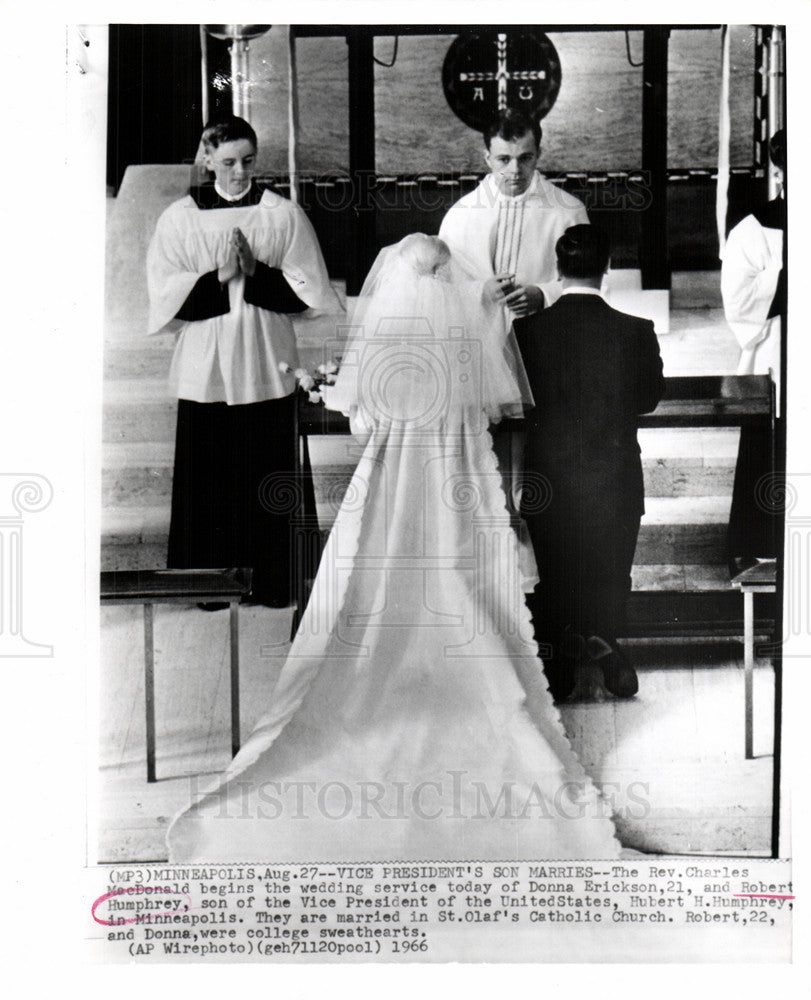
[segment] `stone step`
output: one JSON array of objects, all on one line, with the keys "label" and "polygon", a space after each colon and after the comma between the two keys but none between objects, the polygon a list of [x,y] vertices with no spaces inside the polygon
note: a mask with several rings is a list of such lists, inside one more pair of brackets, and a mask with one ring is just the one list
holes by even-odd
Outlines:
[{"label": "stone step", "polygon": [[104,401],[102,423],[102,442],[135,443],[145,443],[156,444],[166,442],[174,442],[177,406],[177,400],[167,395],[165,381],[145,380],[135,383],[109,382],[104,385]]},{"label": "stone step", "polygon": [[175,335],[162,335],[137,337],[125,344],[106,343],[104,351],[104,365],[103,370],[105,383],[111,382],[143,379],[159,381],[166,379],[174,349]]},{"label": "stone step", "polygon": [[[157,349],[153,353],[124,350],[111,351],[115,356],[110,362],[110,372],[119,376],[105,379],[103,390],[103,407],[102,438],[104,442],[131,443],[156,443],[174,441],[177,401],[169,392],[167,382],[171,354]],[[324,352],[317,349],[300,351],[302,366],[312,370],[323,360]]]},{"label": "stone step", "polygon": [[[164,377],[147,377],[150,357],[141,356],[145,376],[138,379],[109,379],[104,384],[103,437],[106,442],[132,443],[139,442],[154,443],[174,440],[176,401],[169,393]],[[678,458],[697,472],[702,468],[734,467],[739,433],[737,428],[651,428],[638,431],[643,460],[649,463],[653,460]],[[341,435],[327,439],[323,435],[311,438],[311,452],[328,450],[332,454],[344,455],[355,450],[349,437]],[[324,459],[331,464],[344,461],[342,457]],[[687,489],[674,482],[674,488]]]},{"label": "stone step", "polygon": [[[144,326],[133,326],[128,335],[106,340],[104,348],[104,379],[138,378],[143,377],[146,365],[146,377],[165,378],[173,352],[176,339],[174,333],[146,335]],[[314,359],[315,365],[340,353],[346,324],[346,317],[344,313],[306,318],[292,317],[296,340],[302,358]],[[331,282],[342,305],[346,302],[344,282]]]},{"label": "stone step", "polygon": [[[643,458],[666,458],[681,457],[734,465],[737,448],[738,432],[737,428],[707,428],[703,430],[676,428],[639,429],[638,434]],[[328,449],[330,457],[326,461],[337,461],[336,455],[347,456],[356,447],[349,435],[315,435],[310,438],[310,452],[314,455],[318,449]],[[154,383],[152,390],[152,398],[155,397]]]},{"label": "stone step", "polygon": [[[662,429],[642,429],[638,432],[643,462],[650,464],[662,460],[668,463],[677,458],[692,466],[698,464],[734,467],[737,452],[738,432],[735,428],[708,428],[704,431],[678,428]],[[314,465],[351,465],[357,461],[357,446],[349,435],[316,435],[309,438],[309,450]],[[165,446],[148,441],[119,445],[112,443],[104,447],[103,463],[105,467],[120,467],[140,464],[146,456],[152,462],[159,453],[171,464],[171,451],[165,450]]]},{"label": "stone step", "polygon": [[[159,335],[158,336],[137,338],[125,345],[106,344],[104,354],[104,382],[126,382],[143,380],[161,382],[165,385],[174,351],[174,335]],[[320,335],[306,338],[298,337],[299,362],[304,368],[313,369],[326,360],[330,360],[342,352],[339,344],[332,336]],[[315,329],[318,321],[312,321],[311,325]],[[321,323],[322,331],[326,322],[325,317]],[[327,332],[332,333],[331,326]]]},{"label": "stone step", "polygon": [[[147,446],[138,443],[134,446],[146,453],[135,464],[119,465],[106,463],[102,473],[102,502],[104,506],[122,506],[126,507],[159,504],[170,497],[172,486],[172,463],[173,441],[165,441]],[[663,460],[643,461],[646,497],[652,498],[691,500],[707,496],[718,497],[730,497],[732,488],[734,471],[733,466],[708,467],[684,465],[681,460]],[[318,503],[339,504],[353,474],[354,464],[324,464],[313,461],[314,487]],[[125,444],[112,447],[132,447]]]},{"label": "stone step", "polygon": [[[102,460],[102,503],[109,507],[159,504],[170,497],[174,448],[173,431],[168,429],[162,441],[159,437],[150,442],[130,441],[125,437],[105,443]],[[730,497],[734,475],[734,454],[720,454],[711,460],[695,453],[651,458],[644,450],[643,462],[646,496],[654,498]],[[357,463],[357,449],[349,437],[325,437],[310,438],[310,453],[317,501],[339,504]],[[121,430],[126,435],[127,427],[122,421]],[[153,413],[149,419],[164,419]]]},{"label": "stone step", "polygon": [[699,308],[712,308],[719,309],[723,308],[720,285],[720,270],[712,271],[673,271],[671,281],[671,307],[672,311],[689,310]]},{"label": "stone step", "polygon": [[[726,558],[725,544],[729,506],[728,498],[697,498],[688,505],[675,498],[652,498],[647,501],[647,511],[641,527],[635,557],[636,566],[681,567],[687,565],[722,567]],[[164,502],[148,506],[106,507],[102,509],[102,570],[120,569],[153,568],[164,565],[169,519],[169,497]],[[337,505],[321,504],[319,511],[319,522],[324,529],[330,528]],[[673,578],[675,587],[679,571],[661,570],[667,579]],[[710,572],[709,581],[716,579]],[[654,570],[647,576],[656,576]]]},{"label": "stone step", "polygon": [[722,308],[703,307],[671,311],[669,334],[659,338],[659,342],[665,375],[669,377],[686,376],[735,374],[741,350],[734,335],[725,321]]},{"label": "stone step", "polygon": [[[722,308],[694,308],[671,311],[669,332],[658,339],[667,377],[735,373],[739,351],[737,342],[726,324]],[[166,378],[175,344],[174,334],[144,335],[145,325],[132,328],[128,335],[106,340],[104,351],[104,379]],[[309,320],[293,319],[301,362],[306,368],[343,354],[346,320],[344,315],[324,316]],[[343,291],[334,284],[344,302]]]}]

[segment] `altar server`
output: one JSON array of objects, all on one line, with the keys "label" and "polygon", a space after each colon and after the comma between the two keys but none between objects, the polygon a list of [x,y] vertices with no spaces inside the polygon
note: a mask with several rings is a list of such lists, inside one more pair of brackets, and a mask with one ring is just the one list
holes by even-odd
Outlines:
[{"label": "altar server", "polygon": [[205,166],[213,175],[214,183],[202,185],[168,207],[160,218],[148,252],[149,332],[177,332],[169,383],[179,399],[168,564],[170,568],[252,566],[254,601],[274,606],[289,604],[291,594],[290,490],[294,466],[294,414],[296,382],[292,374],[281,372],[280,362],[296,368],[298,357],[291,315],[308,310],[340,312],[314,231],[301,209],[275,192],[260,189],[253,178],[257,153],[257,136],[248,122],[236,117],[205,128],[202,138]]},{"label": "altar server", "polygon": [[[785,182],[786,149],[785,130],[778,130],[769,142],[769,152],[781,182],[778,196],[749,214],[732,229],[722,252],[721,286],[726,320],[741,346],[737,375],[770,374],[774,382],[778,417],[780,410],[782,316],[786,302],[786,273],[784,267],[784,236],[786,221]],[[777,540],[781,527],[779,514],[767,500],[774,474],[774,447],[770,430],[757,427],[741,427],[730,516],[728,540],[729,569],[732,576],[754,564],[757,558],[774,557],[777,552]]]}]

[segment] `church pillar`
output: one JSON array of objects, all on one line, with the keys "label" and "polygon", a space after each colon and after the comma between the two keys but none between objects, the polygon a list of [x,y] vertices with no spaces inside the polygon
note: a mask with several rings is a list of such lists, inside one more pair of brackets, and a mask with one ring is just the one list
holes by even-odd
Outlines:
[{"label": "church pillar", "polygon": [[643,289],[669,289],[671,284],[667,222],[667,88],[669,28],[644,28],[643,67],[642,145],[642,169],[648,179],[651,203],[642,215],[639,254]]},{"label": "church pillar", "polygon": [[371,31],[363,27],[347,27],[349,99],[349,169],[353,187],[352,226],[349,236],[349,255],[347,273],[347,295],[357,295],[376,255],[376,214],[373,193],[376,175],[374,85],[374,37]]}]

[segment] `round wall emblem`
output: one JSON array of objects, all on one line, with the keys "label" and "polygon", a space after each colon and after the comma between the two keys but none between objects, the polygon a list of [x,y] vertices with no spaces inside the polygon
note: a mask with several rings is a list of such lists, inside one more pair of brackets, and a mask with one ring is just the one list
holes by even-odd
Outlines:
[{"label": "round wall emblem", "polygon": [[445,96],[454,113],[471,128],[482,131],[499,112],[511,107],[537,119],[543,118],[553,106],[559,92],[561,80],[560,62],[553,44],[544,33],[524,28],[510,29],[477,29],[460,34],[451,44],[444,60],[442,75]]}]

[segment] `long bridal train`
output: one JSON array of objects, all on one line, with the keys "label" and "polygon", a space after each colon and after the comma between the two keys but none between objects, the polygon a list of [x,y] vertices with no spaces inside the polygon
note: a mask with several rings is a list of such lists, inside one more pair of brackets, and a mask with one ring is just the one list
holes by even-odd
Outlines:
[{"label": "long bridal train", "polygon": [[382,253],[363,289],[352,323],[354,331],[329,405],[347,413],[366,439],[359,462],[330,535],[307,609],[265,714],[217,787],[176,816],[168,835],[171,860],[278,862],[618,857],[620,849],[607,806],[575,757],[546,686],[522,592],[519,556],[488,428],[490,422],[519,412],[529,400],[507,319],[437,239],[414,235]]}]

